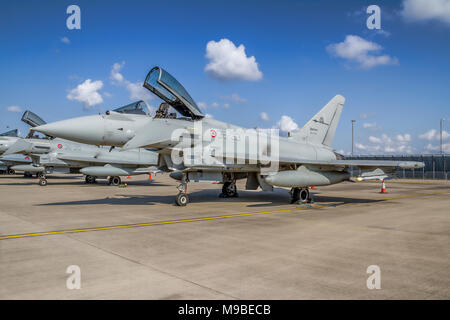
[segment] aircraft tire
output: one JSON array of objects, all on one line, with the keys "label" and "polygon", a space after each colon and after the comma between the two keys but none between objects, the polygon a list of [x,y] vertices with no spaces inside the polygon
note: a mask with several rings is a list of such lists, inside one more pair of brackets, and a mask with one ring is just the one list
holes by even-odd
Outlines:
[{"label": "aircraft tire", "polygon": [[117,176],[113,176],[115,177],[111,177],[110,180],[110,184],[114,186],[117,186],[121,184],[121,178]]},{"label": "aircraft tire", "polygon": [[291,193],[292,196],[291,200],[291,204],[296,203],[299,201],[300,197],[300,188],[292,188]]},{"label": "aircraft tire", "polygon": [[222,188],[222,194],[226,196],[227,197],[236,197],[238,196],[237,191],[236,184],[232,182],[225,182]]},{"label": "aircraft tire", "polygon": [[11,169],[8,169],[7,173],[10,175],[14,175],[15,174],[15,170]]},{"label": "aircraft tire", "polygon": [[310,198],[310,196],[308,188],[304,188],[300,190],[299,195],[299,201],[302,203],[307,203]]},{"label": "aircraft tire", "polygon": [[47,186],[47,179],[43,178],[42,177],[39,181],[39,185],[42,186]]},{"label": "aircraft tire", "polygon": [[87,175],[85,178],[85,182],[88,184],[92,184],[96,183],[96,178],[95,176]]},{"label": "aircraft tire", "polygon": [[176,197],[176,204],[179,206],[186,206],[189,202],[189,198],[187,194],[185,193],[180,192]]}]

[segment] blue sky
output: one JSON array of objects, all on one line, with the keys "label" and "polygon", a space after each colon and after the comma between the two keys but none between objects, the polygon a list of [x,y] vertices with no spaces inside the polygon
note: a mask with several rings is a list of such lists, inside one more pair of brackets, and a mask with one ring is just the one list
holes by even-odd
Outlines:
[{"label": "blue sky", "polygon": [[[247,127],[300,127],[336,94],[343,94],[347,99],[333,146],[340,152],[351,151],[351,120],[356,119],[356,153],[374,154],[438,152],[439,118],[450,117],[450,9],[438,8],[448,0],[358,1],[133,1],[25,1],[4,3],[0,12],[0,130],[18,127],[25,133],[28,127],[20,123],[21,112],[29,108],[49,122],[71,117],[97,113],[134,101],[136,96],[145,95],[139,86],[152,66],[159,65],[175,76],[186,88],[198,104],[207,107],[204,111],[219,120]],[[81,30],[69,30],[66,26],[67,6],[77,4],[81,10]],[[374,3],[381,8],[381,30],[368,30],[366,8]],[[450,120],[445,122],[445,147],[450,153]],[[158,106],[157,100],[149,99],[148,104]],[[260,118],[264,111],[266,120]]]}]

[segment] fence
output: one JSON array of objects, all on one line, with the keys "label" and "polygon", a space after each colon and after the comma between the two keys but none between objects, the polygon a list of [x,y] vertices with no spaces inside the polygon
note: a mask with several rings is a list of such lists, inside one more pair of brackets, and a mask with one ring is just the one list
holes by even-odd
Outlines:
[{"label": "fence", "polygon": [[[397,169],[396,174],[398,178],[421,179],[443,179],[447,180],[449,176],[448,172],[450,165],[450,154],[443,154],[433,155],[369,155],[347,156],[346,159],[365,160],[382,160],[405,161],[419,161],[425,163],[425,167],[418,169]],[[355,170],[359,170],[356,167]]]}]

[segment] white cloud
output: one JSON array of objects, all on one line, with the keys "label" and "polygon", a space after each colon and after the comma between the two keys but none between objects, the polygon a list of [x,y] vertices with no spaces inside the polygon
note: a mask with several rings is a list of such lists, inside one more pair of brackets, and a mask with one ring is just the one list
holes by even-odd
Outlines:
[{"label": "white cloud", "polygon": [[62,40],[60,41],[66,44],[70,44],[70,39],[66,37],[63,37],[59,40]]},{"label": "white cloud", "polygon": [[7,111],[11,112],[18,113],[22,112],[22,109],[18,106],[9,106],[8,108],[7,106]]},{"label": "white cloud", "polygon": [[[434,141],[439,141],[440,139],[440,130],[438,133],[438,131],[434,129],[431,129],[425,133],[419,135],[419,138],[423,140],[431,141],[436,140]],[[446,140],[450,138],[450,133],[444,130],[442,132],[442,136],[443,140]]]},{"label": "white cloud", "polygon": [[414,149],[409,144],[411,141],[411,135],[407,133],[396,135],[395,139],[393,139],[386,134],[382,134],[381,137],[369,136],[368,140],[372,144],[364,145],[357,142],[357,148],[366,152],[371,153],[377,154],[382,153],[412,153]]},{"label": "white cloud", "polygon": [[430,151],[436,151],[440,150],[440,146],[435,146],[430,143],[425,147],[425,150]]},{"label": "white cloud", "polygon": [[230,106],[230,104],[226,103],[224,104],[223,105],[224,108],[229,108]]},{"label": "white cloud", "polygon": [[363,126],[363,128],[376,128],[376,123],[364,123]]},{"label": "white cloud", "polygon": [[200,109],[205,110],[207,109],[207,104],[204,102],[201,101],[197,103],[197,105]]},{"label": "white cloud", "polygon": [[277,123],[275,127],[280,129],[282,131],[286,132],[290,132],[294,131],[298,129],[298,126],[291,117],[284,115],[283,115],[279,121]]},{"label": "white cloud", "polygon": [[355,145],[357,149],[364,150],[368,149],[368,147],[360,143],[356,143]]},{"label": "white cloud", "polygon": [[264,121],[268,121],[270,120],[268,114],[265,112],[261,112],[260,117],[260,119]]},{"label": "white cloud", "polygon": [[234,102],[238,103],[242,102],[246,102],[247,100],[247,99],[240,97],[238,94],[234,93],[232,94],[231,95],[231,96],[225,98],[227,98]]},{"label": "white cloud", "polygon": [[132,82],[127,81],[126,87],[130,94],[130,99],[133,100],[143,100],[145,101],[153,99],[152,95],[148,90],[143,87],[141,82],[132,83]]},{"label": "white cloud", "polygon": [[403,0],[403,9],[401,13],[406,20],[412,21],[416,21],[437,20],[450,24],[450,0]]},{"label": "white cloud", "polygon": [[120,63],[114,63],[112,68],[111,71],[110,76],[111,80],[118,82],[120,82],[119,83],[124,81],[124,79],[123,75],[119,72],[123,66],[124,64],[124,62]]},{"label": "white cloud", "polygon": [[213,102],[211,105],[211,107],[216,108],[220,107],[218,106],[220,105],[216,102]]},{"label": "white cloud", "polygon": [[99,80],[91,82],[91,79],[87,79],[69,92],[67,96],[68,100],[75,100],[83,103],[86,109],[88,109],[95,105],[102,103],[103,99],[101,95],[98,91],[103,87],[103,82]]},{"label": "white cloud", "polygon": [[111,70],[110,78],[114,84],[124,86],[130,94],[130,100],[142,100],[146,101],[150,100],[154,98],[150,91],[146,89],[142,86],[142,82],[132,82],[126,79],[120,72],[126,62],[120,63],[114,63]]},{"label": "white cloud", "polygon": [[360,118],[362,119],[366,119],[375,115],[375,113],[373,112],[371,113],[364,113],[360,114]]},{"label": "white cloud", "polygon": [[227,39],[222,39],[219,41],[208,41],[206,48],[206,57],[209,61],[204,70],[214,78],[221,80],[238,80],[257,81],[262,79],[263,75],[261,71],[259,70],[258,65],[254,56],[247,57],[245,50],[245,46],[242,44],[236,47],[234,43]]},{"label": "white cloud", "polygon": [[403,144],[407,143],[411,141],[411,135],[409,134],[405,134],[403,135],[399,134],[396,136],[396,140],[400,143]]},{"label": "white cloud", "polygon": [[213,115],[206,113],[205,116],[205,118],[209,118],[210,119],[214,118]]},{"label": "white cloud", "polygon": [[374,54],[382,50],[382,47],[378,44],[364,39],[355,35],[347,35],[344,41],[339,43],[329,45],[326,49],[330,53],[336,56],[357,64],[361,69],[369,69],[379,65],[389,65],[398,64],[398,59],[387,55],[376,55]]}]

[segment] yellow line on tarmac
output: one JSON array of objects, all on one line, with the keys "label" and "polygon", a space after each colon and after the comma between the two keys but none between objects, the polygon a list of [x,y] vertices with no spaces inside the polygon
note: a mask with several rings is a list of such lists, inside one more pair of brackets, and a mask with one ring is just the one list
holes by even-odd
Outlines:
[{"label": "yellow line on tarmac", "polygon": [[310,209],[308,208],[297,208],[293,208],[285,209],[268,211],[244,213],[219,216],[196,218],[178,220],[174,220],[154,222],[135,224],[121,225],[100,227],[88,228],[65,230],[54,231],[23,234],[10,235],[0,236],[0,240],[29,237],[49,235],[59,234],[74,233],[93,231],[109,230],[149,226],[170,224],[179,223],[192,222],[212,220],[230,218],[248,216],[263,214],[276,213],[286,212],[290,211],[299,210]]},{"label": "yellow line on tarmac", "polygon": [[[204,221],[240,217],[266,214],[270,214],[286,212],[319,208],[330,206],[322,203],[317,205],[308,207],[296,207],[285,209],[267,211],[243,213],[218,216],[195,218],[176,220],[162,221],[134,224],[98,227],[63,230],[32,233],[0,236],[0,240],[19,238],[42,236],[50,235],[96,231],[120,229],[132,228],[139,227],[161,225],[180,223]],[[401,196],[378,199],[373,199],[376,201],[385,201],[405,198],[409,198],[450,193],[450,191],[445,192],[439,192]],[[354,204],[362,204],[358,202],[356,203],[345,203],[337,204],[340,206]]]}]

